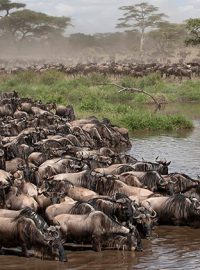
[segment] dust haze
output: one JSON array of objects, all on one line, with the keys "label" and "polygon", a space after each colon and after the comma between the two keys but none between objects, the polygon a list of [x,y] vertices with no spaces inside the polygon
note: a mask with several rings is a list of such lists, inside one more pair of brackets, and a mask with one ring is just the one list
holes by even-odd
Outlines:
[{"label": "dust haze", "polygon": [[[139,33],[117,32],[115,33],[110,33],[90,35],[80,34],[82,33],[73,34],[68,37],[57,38],[50,40],[35,39],[35,40],[12,41],[6,38],[0,41],[0,53],[1,65],[24,65],[28,64],[61,63],[71,65],[79,63],[86,63],[93,62],[98,63],[112,61],[138,63],[141,61],[139,53]],[[155,41],[147,35],[145,39],[143,63],[172,63],[182,61],[186,62],[191,61],[200,61],[198,48],[190,47],[185,47],[183,40],[184,36],[166,48],[161,48],[159,49]]]}]

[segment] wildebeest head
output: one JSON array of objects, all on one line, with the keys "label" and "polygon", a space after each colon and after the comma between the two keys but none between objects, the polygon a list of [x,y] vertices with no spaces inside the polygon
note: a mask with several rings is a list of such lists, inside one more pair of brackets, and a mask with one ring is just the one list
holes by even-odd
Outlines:
[{"label": "wildebeest head", "polygon": [[147,238],[151,237],[152,233],[152,229],[154,225],[154,220],[156,216],[156,212],[153,209],[150,211],[143,207],[138,207],[135,212],[133,217],[136,222],[136,227],[141,235],[142,237]]},{"label": "wildebeest head", "polygon": [[172,162],[168,162],[158,161],[154,162],[140,161],[141,162],[137,162],[134,164],[132,166],[135,171],[144,171],[142,172],[151,171],[156,171],[163,175],[169,174],[168,173],[168,165]]},{"label": "wildebeest head", "polygon": [[192,209],[193,211],[192,212],[197,215],[200,215],[200,201],[196,198],[192,196],[191,195],[190,200],[192,204]]},{"label": "wildebeest head", "polygon": [[188,175],[179,173],[172,173],[165,177],[168,182],[168,191],[170,195],[178,193],[182,193],[186,192],[191,189],[194,188],[198,187],[200,183],[198,180],[195,180],[189,177]]},{"label": "wildebeest head", "polygon": [[163,175],[167,175],[168,173],[168,167],[171,163],[171,161],[167,162],[167,160],[166,159],[160,160],[159,161],[157,156],[156,160],[156,164],[157,163],[161,165],[162,165],[158,170],[159,173]]},{"label": "wildebeest head", "polygon": [[131,233],[127,234],[112,234],[108,236],[106,236],[106,239],[103,239],[102,247],[103,246],[107,248],[122,250],[133,251],[135,251],[137,247],[137,240],[134,233]]}]

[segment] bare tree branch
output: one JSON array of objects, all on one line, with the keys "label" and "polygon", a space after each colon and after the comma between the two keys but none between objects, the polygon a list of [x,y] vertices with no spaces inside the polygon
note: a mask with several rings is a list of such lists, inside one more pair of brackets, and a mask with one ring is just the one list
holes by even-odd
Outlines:
[{"label": "bare tree branch", "polygon": [[134,93],[140,93],[144,94],[148,96],[153,100],[156,105],[156,110],[154,111],[160,110],[161,108],[161,103],[158,102],[152,95],[145,91],[144,90],[133,87],[126,87],[113,83],[107,83],[103,84],[97,84],[100,85],[110,85],[115,86],[121,89],[118,91],[119,93],[125,91],[131,92]]}]

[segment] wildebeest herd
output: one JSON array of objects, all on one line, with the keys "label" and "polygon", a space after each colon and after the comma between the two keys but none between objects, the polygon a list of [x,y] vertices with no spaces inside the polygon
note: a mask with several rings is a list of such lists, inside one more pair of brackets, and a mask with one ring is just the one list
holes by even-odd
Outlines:
[{"label": "wildebeest herd", "polygon": [[187,175],[182,173],[168,173],[168,167],[171,163],[158,158],[153,162],[138,160],[131,156],[123,153],[120,149],[126,149],[131,146],[127,130],[112,125],[108,119],[99,120],[94,117],[76,120],[72,106],[67,106],[41,103],[30,98],[20,98],[17,93],[14,91],[1,94],[0,100],[0,246],[3,253],[9,248],[21,246],[23,256],[29,256],[29,249],[33,249],[35,256],[63,261],[67,261],[66,252],[68,245],[90,245],[92,250],[99,251],[106,249],[117,249],[142,251],[142,238],[151,238],[153,229],[159,224],[182,225],[200,227],[200,186],[199,181],[191,178]]},{"label": "wildebeest herd", "polygon": [[49,70],[56,70],[64,73],[67,75],[74,76],[87,75],[92,73],[96,73],[109,75],[114,76],[123,76],[142,77],[154,73],[156,73],[165,78],[172,78],[170,77],[181,79],[185,78],[190,79],[193,77],[200,77],[200,63],[198,62],[179,63],[167,64],[153,63],[145,64],[141,64],[122,62],[87,63],[86,64],[80,63],[72,65],[60,63],[31,64],[22,62],[23,63],[15,63],[10,65],[6,63],[6,64],[0,62],[0,73],[8,73],[15,74],[19,72],[26,71],[31,71],[39,73]]}]

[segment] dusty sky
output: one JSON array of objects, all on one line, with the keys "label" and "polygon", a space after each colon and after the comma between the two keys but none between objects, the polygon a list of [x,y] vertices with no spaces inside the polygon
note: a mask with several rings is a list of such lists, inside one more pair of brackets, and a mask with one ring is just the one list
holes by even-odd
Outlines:
[{"label": "dusty sky", "polygon": [[[33,10],[44,12],[50,15],[61,16],[71,16],[74,27],[67,30],[68,34],[76,32],[80,32],[89,34],[98,33],[112,32],[116,31],[115,24],[116,26],[118,18],[122,15],[122,11],[118,9],[121,6],[135,4],[140,3],[145,1],[135,0],[23,0],[15,0],[15,2],[21,2],[26,4],[28,9],[29,8]],[[160,12],[163,12],[169,16],[169,20],[173,22],[181,22],[191,17],[191,18],[200,17],[200,0],[145,0],[149,3],[159,7]]]}]

